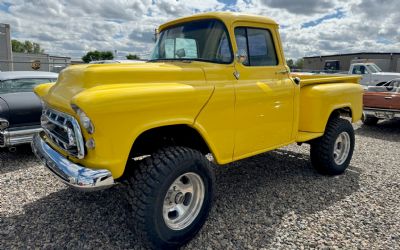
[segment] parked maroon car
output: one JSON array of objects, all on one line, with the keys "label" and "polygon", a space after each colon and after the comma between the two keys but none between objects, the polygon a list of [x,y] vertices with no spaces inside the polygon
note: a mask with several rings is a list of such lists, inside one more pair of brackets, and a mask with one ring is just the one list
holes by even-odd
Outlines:
[{"label": "parked maroon car", "polygon": [[364,93],[363,99],[364,103],[364,109],[363,116],[362,120],[364,124],[369,125],[375,125],[379,119],[391,119],[396,117],[400,117],[400,78],[397,78],[381,85],[382,86],[370,86]]}]

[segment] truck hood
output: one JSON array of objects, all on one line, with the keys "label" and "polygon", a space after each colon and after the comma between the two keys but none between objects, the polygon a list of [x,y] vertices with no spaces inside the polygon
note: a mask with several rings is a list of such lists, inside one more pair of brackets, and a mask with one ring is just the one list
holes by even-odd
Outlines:
[{"label": "truck hood", "polygon": [[102,85],[102,86],[120,84],[125,84],[129,85],[133,84],[156,83],[188,83],[198,81],[205,81],[204,73],[201,66],[201,62],[173,62],[169,63],[163,62],[161,63],[144,63],[122,64],[90,64],[70,66],[60,74],[57,82],[42,98],[45,102],[54,107],[66,112],[71,112],[72,108],[70,107],[73,97],[86,90]]},{"label": "truck hood", "polygon": [[40,125],[40,118],[42,110],[42,106],[39,98],[32,92],[19,92],[21,93],[16,93],[0,94],[0,117],[7,119],[10,123],[10,127],[14,127],[28,125]]}]

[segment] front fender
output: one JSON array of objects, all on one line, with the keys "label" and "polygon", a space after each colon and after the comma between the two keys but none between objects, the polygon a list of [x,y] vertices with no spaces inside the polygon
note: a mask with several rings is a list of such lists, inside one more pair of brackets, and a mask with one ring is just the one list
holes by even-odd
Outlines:
[{"label": "front fender", "polygon": [[91,119],[95,127],[94,135],[90,135],[84,132],[85,138],[94,137],[96,144],[95,150],[89,150],[85,159],[81,160],[84,165],[90,167],[102,167],[108,169],[112,172],[114,178],[120,177],[123,173],[133,143],[138,136],[145,131],[157,127],[179,124],[183,124],[192,125],[196,117],[209,98],[212,93],[213,87],[204,84],[192,85],[180,83],[147,83],[143,84],[117,84],[110,86],[98,86],[81,92],[72,99],[72,103],[75,104],[85,112]]}]

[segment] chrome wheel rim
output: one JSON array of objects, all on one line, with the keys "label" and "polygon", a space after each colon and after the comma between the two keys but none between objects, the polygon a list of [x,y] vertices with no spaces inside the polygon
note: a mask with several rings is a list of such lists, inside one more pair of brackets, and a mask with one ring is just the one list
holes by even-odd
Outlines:
[{"label": "chrome wheel rim", "polygon": [[350,151],[350,147],[351,143],[350,136],[347,132],[343,132],[339,134],[336,140],[334,145],[333,156],[334,160],[337,165],[342,165],[347,159]]},{"label": "chrome wheel rim", "polygon": [[205,193],[205,187],[202,179],[197,173],[189,172],[178,177],[169,188],[164,199],[163,210],[163,215],[164,221],[169,228],[173,230],[181,230],[189,226],[197,217],[203,205]]}]

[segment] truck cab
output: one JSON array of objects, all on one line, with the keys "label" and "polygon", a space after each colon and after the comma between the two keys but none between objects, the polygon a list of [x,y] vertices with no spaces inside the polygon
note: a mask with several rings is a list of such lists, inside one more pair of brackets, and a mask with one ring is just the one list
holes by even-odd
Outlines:
[{"label": "truck cab", "polygon": [[350,65],[349,74],[352,74],[361,75],[361,84],[366,86],[371,85],[373,86],[385,83],[393,79],[398,78],[400,77],[400,73],[392,72],[384,72],[374,63],[354,63]]}]

